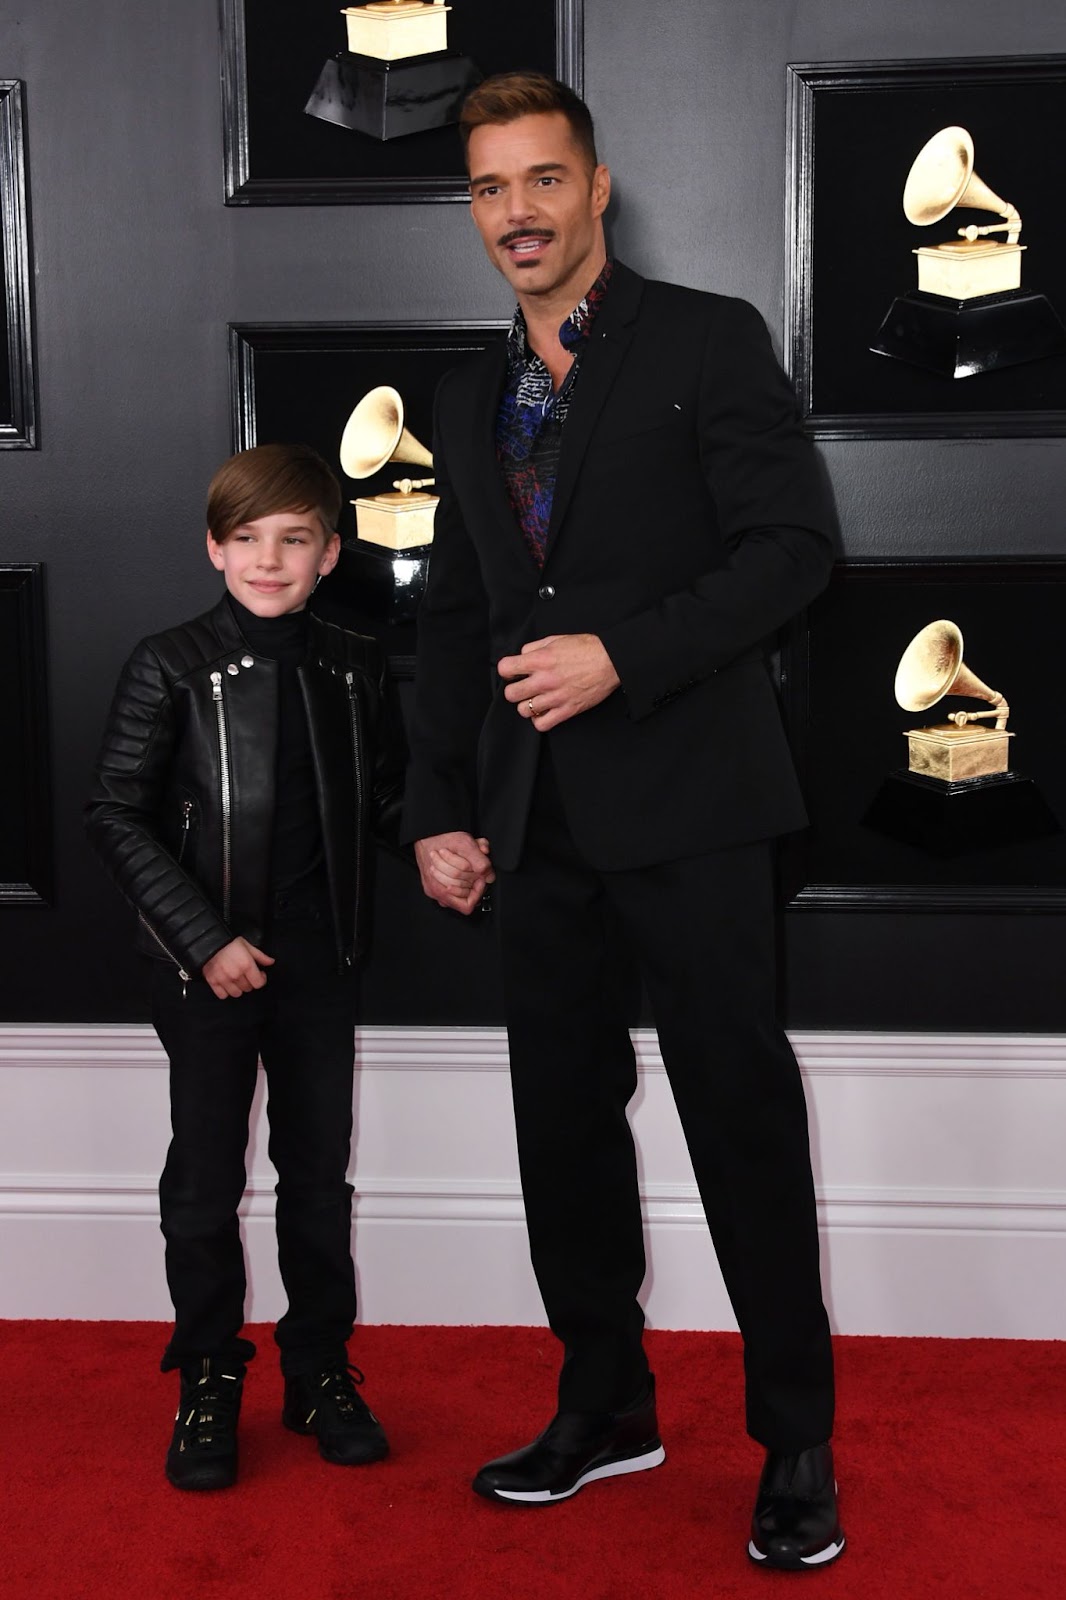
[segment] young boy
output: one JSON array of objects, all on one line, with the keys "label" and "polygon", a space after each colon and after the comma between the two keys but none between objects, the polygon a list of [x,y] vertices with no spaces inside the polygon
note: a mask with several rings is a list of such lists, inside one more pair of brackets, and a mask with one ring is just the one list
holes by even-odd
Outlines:
[{"label": "young boy", "polygon": [[111,707],[87,812],[88,835],[117,884],[140,915],[139,946],[152,957],[152,1020],[169,1057],[173,1136],[160,1185],[161,1220],[175,1324],[161,1367],[181,1369],[180,1405],[165,1468],[171,1484],[183,1489],[225,1488],[237,1478],[236,1431],[244,1373],[255,1347],[241,1336],[246,1281],[237,1210],[244,1188],[249,1113],[261,1057],[268,1082],[269,1154],[278,1174],[276,1216],[279,1265],[289,1304],[275,1331],[285,1383],[283,1424],[315,1437],[325,1460],[349,1466],[379,1460],[389,1449],[382,1427],[356,1391],[346,1349],[356,1310],[347,1171],[351,1138],[355,1004],[354,972],[364,948],[369,918],[369,831],[394,836],[405,756],[400,720],[376,642],[311,616],[305,606],[317,582],[338,560],[341,489],[326,463],[306,447],[270,443],[235,455],[216,472],[208,493],[207,556],[225,579],[226,593],[207,614],[140,642],[125,666]]}]

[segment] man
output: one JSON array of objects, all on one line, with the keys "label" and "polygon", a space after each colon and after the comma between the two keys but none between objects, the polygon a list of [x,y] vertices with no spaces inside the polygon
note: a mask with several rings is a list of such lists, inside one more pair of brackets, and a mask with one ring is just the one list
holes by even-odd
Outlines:
[{"label": "man", "polygon": [[414,840],[425,892],[443,905],[468,913],[496,875],[512,1080],[532,1260],[552,1328],[564,1346],[556,1417],[534,1443],[481,1469],[473,1488],[496,1501],[551,1504],[596,1479],[653,1468],[663,1460],[637,1296],[645,1271],[635,1157],[624,1110],[637,1080],[609,949],[619,922],[642,970],[712,1237],[745,1343],[748,1430],[767,1450],[748,1549],[755,1561],[784,1569],[823,1564],[842,1552],[831,1455],[832,1357],[822,1295],[804,1099],[795,1060],[775,1017],[771,839],[805,820],[761,643],[825,585],[833,554],[832,520],[818,470],[760,318],[746,303],[647,281],[607,256],[602,220],[611,193],[586,106],[565,86],[531,73],[485,81],[462,110],[474,218],[487,251],[519,299],[510,341],[446,376],[438,391],[434,451],[439,503],[429,584],[422,610],[405,834]]}]

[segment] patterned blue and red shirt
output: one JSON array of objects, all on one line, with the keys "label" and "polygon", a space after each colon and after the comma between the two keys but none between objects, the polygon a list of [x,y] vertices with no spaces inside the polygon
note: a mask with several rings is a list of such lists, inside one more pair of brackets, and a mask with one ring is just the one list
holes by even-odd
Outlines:
[{"label": "patterned blue and red shirt", "polygon": [[593,323],[605,295],[613,268],[609,258],[594,284],[559,329],[559,340],[574,360],[558,392],[553,389],[551,374],[542,359],[529,347],[524,316],[517,308],[508,338],[507,375],[496,418],[495,447],[512,509],[534,561],[542,568],[554,492],[562,434]]}]

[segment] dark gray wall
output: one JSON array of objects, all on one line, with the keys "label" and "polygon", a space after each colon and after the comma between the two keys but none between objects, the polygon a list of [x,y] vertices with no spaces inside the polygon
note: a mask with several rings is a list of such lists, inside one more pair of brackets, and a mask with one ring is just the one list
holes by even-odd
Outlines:
[{"label": "dark gray wall", "polygon": [[[138,635],[201,609],[217,591],[201,547],[203,487],[230,447],[226,322],[506,316],[509,295],[482,257],[462,205],[227,210],[223,206],[216,0],[9,1],[0,17],[0,76],[25,80],[35,258],[40,451],[0,455],[0,560],[47,563],[58,897],[54,908],[3,911],[0,1015],[10,1020],[123,1018],[142,1015],[126,915],[83,847],[78,810],[107,698],[123,656]],[[618,253],[644,272],[752,298],[780,342],[784,289],[785,62],[1066,51],[1066,9],[1059,0],[895,0],[668,0],[586,0],[586,90],[617,185],[612,234]],[[1060,1028],[1062,921],[1059,917],[815,914],[789,916],[790,1022],[825,1027]],[[1063,441],[847,442],[825,448],[851,555],[892,556],[905,529],[925,528],[929,553],[1063,553]],[[463,925],[423,904],[401,867],[385,864],[377,957],[367,981],[367,1016],[378,1021],[492,1021],[498,1016],[490,927]],[[960,996],[990,990],[978,1016]],[[1053,156],[1047,182],[1062,182]]]}]

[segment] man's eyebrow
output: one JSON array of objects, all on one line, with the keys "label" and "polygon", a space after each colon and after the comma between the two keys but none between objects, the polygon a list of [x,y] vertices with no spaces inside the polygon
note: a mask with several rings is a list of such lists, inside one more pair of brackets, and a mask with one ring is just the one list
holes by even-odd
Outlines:
[{"label": "man's eyebrow", "polygon": [[[548,161],[532,165],[526,169],[526,175],[540,175],[550,172],[567,170],[566,163],[558,161]],[[488,173],[469,177],[469,184],[471,188],[485,184],[498,184],[500,180],[498,175],[493,173]]]}]

